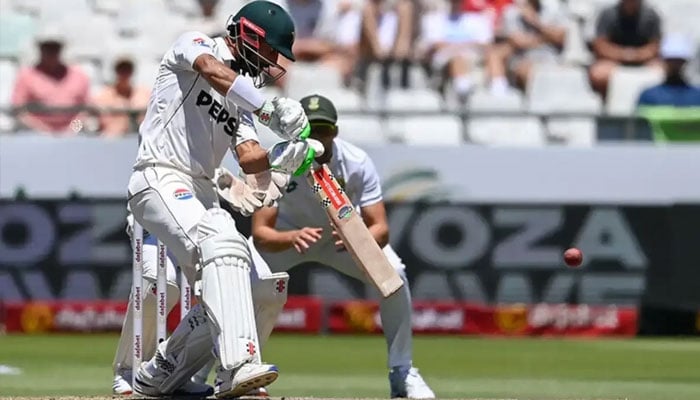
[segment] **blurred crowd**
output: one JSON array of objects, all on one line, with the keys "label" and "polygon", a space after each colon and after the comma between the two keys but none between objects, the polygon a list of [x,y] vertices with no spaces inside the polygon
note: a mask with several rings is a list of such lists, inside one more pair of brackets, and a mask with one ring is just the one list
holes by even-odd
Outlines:
[{"label": "blurred crowd", "polygon": [[[302,96],[310,90],[333,96],[342,109],[405,110],[415,108],[437,111],[470,111],[485,109],[498,112],[516,103],[516,113],[561,112],[592,114],[629,114],[647,107],[700,107],[698,52],[700,0],[286,0],[280,1],[296,22],[295,63],[282,62],[288,73],[267,91],[272,95]],[[0,0],[0,122],[0,130],[28,129],[55,134],[72,134],[87,129],[110,137],[136,131],[146,105],[159,58],[180,31],[199,30],[211,36],[223,34],[226,16],[235,13],[244,0],[148,0],[128,3],[128,7],[116,0],[24,1]],[[84,30],[66,29],[63,21],[79,19],[82,11],[92,21]],[[83,7],[62,19],[48,3],[62,3],[64,8]],[[64,109],[60,113],[43,110],[42,106]],[[92,37],[101,29],[111,31],[103,37]]]}]

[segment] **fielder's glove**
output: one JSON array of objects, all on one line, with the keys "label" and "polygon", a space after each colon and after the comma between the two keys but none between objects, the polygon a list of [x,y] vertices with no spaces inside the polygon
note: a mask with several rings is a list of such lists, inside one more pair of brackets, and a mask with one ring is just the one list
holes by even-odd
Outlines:
[{"label": "fielder's glove", "polygon": [[265,197],[265,193],[250,187],[241,179],[232,175],[229,171],[224,168],[218,168],[214,180],[217,190],[219,196],[230,204],[234,210],[244,216],[248,216],[252,215],[254,211],[262,207],[262,201]]},{"label": "fielder's glove", "polygon": [[274,98],[273,100],[265,102],[260,110],[258,117],[259,121],[271,129],[276,134],[283,139],[288,140],[303,139],[309,136],[310,130],[308,119],[301,104],[295,100],[287,98]]}]

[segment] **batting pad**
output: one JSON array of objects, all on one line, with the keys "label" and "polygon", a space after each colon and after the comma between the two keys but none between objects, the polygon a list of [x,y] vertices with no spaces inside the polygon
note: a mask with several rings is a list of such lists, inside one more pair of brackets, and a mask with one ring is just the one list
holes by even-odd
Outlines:
[{"label": "batting pad", "polygon": [[215,345],[222,367],[228,370],[236,368],[245,363],[257,359],[258,343],[251,290],[250,271],[251,256],[244,237],[235,230],[235,223],[228,213],[219,209],[212,209],[207,211],[198,227],[200,254],[201,276],[200,285],[202,302],[206,309]]},{"label": "batting pad", "polygon": [[[287,290],[289,275],[285,272],[279,272],[264,277],[260,277],[252,286],[256,326],[260,347],[264,346],[271,334],[273,330],[279,315],[282,311],[287,300]],[[258,351],[257,359],[261,362],[261,356]]]},{"label": "batting pad", "polygon": [[166,370],[169,374],[160,385],[159,390],[165,394],[172,393],[187,382],[193,375],[214,358],[212,351],[212,340],[207,318],[200,304],[194,306],[181,322],[170,337],[159,345],[159,349],[156,353],[156,363],[159,369]]}]

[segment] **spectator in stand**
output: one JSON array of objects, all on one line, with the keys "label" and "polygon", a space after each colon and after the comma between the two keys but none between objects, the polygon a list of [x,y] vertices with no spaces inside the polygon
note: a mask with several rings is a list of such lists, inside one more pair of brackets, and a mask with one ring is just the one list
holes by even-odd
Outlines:
[{"label": "spectator in stand", "polygon": [[150,89],[142,87],[136,87],[132,84],[131,79],[134,72],[134,64],[130,57],[121,57],[114,63],[115,81],[112,85],[106,86],[95,98],[94,103],[100,112],[100,131],[103,136],[120,136],[130,132],[136,132],[145,112],[133,113],[134,110],[143,110],[147,107],[150,95]]},{"label": "spectator in stand", "polygon": [[501,27],[503,15],[505,11],[513,2],[513,0],[463,0],[462,10],[466,12],[476,12],[485,11],[491,14],[493,21],[494,30],[499,31]]},{"label": "spectator in stand", "polygon": [[657,13],[641,0],[619,0],[618,4],[612,6],[602,11],[596,23],[596,36],[593,42],[593,50],[597,60],[589,69],[591,84],[595,90],[605,96],[609,79],[615,67],[619,65],[630,66],[658,66],[658,55],[661,32],[661,20]]},{"label": "spectator in stand", "polygon": [[690,85],[684,76],[684,68],[688,60],[692,58],[695,48],[692,42],[685,36],[675,34],[666,36],[662,41],[661,54],[666,74],[665,81],[659,85],[647,89],[642,92],[638,101],[638,110],[640,115],[646,118],[649,122],[656,140],[661,141],[700,141],[700,88]]},{"label": "spectator in stand", "polygon": [[12,97],[12,107],[27,107],[28,109],[18,111],[17,116],[20,123],[26,128],[40,132],[57,134],[76,133],[82,129],[83,122],[81,110],[76,110],[57,112],[43,112],[30,109],[37,106],[56,107],[77,107],[86,105],[88,100],[90,83],[88,76],[78,67],[65,64],[61,57],[64,40],[59,30],[48,27],[35,36],[40,54],[39,62],[34,66],[24,68],[18,72]]},{"label": "spectator in stand", "polygon": [[[296,30],[293,51],[297,61],[308,62],[318,62],[335,69],[339,71],[345,81],[348,85],[356,64],[359,33],[360,15],[354,8],[352,0],[286,0],[286,8],[290,13],[294,21]],[[280,59],[280,65],[286,69],[291,63],[285,59]],[[285,77],[277,81],[280,86],[284,85]]]},{"label": "spectator in stand", "polygon": [[700,88],[690,85],[684,76],[684,68],[689,60],[693,57],[694,47],[692,41],[683,35],[675,34],[664,38],[661,45],[661,56],[666,74],[665,81],[659,85],[654,86],[643,91],[640,96],[638,103],[640,107],[664,106],[683,107],[700,107]]},{"label": "spectator in stand", "polygon": [[523,0],[505,10],[503,18],[502,31],[503,41],[493,46],[488,55],[487,67],[491,81],[491,91],[495,94],[502,94],[508,90],[507,72],[512,75],[518,88],[525,90],[530,75],[535,64],[548,63],[556,63],[560,61],[560,54],[563,48],[566,35],[566,29],[563,25],[565,18],[557,7],[551,5],[545,6],[541,0]]},{"label": "spectator in stand", "polygon": [[194,30],[199,31],[213,37],[213,36],[217,36],[225,33],[222,27],[222,22],[217,17],[216,8],[220,0],[196,0],[199,6],[200,14],[192,23],[190,30]]},{"label": "spectator in stand", "polygon": [[440,73],[442,81],[441,86],[442,90],[449,81],[461,102],[465,101],[474,86],[474,79],[470,73],[474,65],[483,60],[484,53],[487,47],[491,45],[494,34],[492,18],[485,12],[462,12],[462,0],[450,0],[448,11],[437,11],[424,16],[421,23],[422,41],[426,51],[426,60],[434,73]]},{"label": "spectator in stand", "polygon": [[390,69],[393,64],[397,64],[401,67],[400,86],[406,89],[409,85],[409,69],[411,62],[415,30],[414,25],[414,5],[412,0],[370,0],[365,3],[362,12],[362,17],[359,49],[360,53],[359,69],[358,74],[362,82],[366,81],[367,68],[373,63],[382,63],[382,86],[386,89],[391,85]]}]

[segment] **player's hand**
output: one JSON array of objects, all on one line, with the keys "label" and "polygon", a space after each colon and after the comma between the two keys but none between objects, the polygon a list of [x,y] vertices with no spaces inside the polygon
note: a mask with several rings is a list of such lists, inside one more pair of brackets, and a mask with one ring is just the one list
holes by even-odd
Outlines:
[{"label": "player's hand", "polygon": [[268,157],[271,168],[284,173],[298,175],[303,174],[312,164],[314,159],[324,153],[324,148],[322,143],[313,139],[288,141],[278,143],[268,150]]},{"label": "player's hand", "polygon": [[332,232],[332,236],[334,240],[334,245],[337,252],[347,251],[346,250],[346,249],[343,241],[336,229],[334,228]]},{"label": "player's hand", "polygon": [[274,205],[276,201],[280,199],[283,195],[283,193],[289,182],[290,175],[283,172],[267,170],[259,173],[247,175],[243,174],[247,185],[254,190],[264,193],[262,204],[265,207],[270,207]]},{"label": "player's hand", "polygon": [[270,128],[276,134],[283,139],[288,140],[305,139],[310,132],[309,122],[301,104],[295,100],[287,98],[274,98],[273,100],[265,102],[258,113],[259,121]]},{"label": "player's hand", "polygon": [[244,216],[248,216],[252,215],[254,211],[262,207],[266,193],[260,190],[254,189],[249,186],[241,179],[234,176],[224,168],[218,169],[214,180],[219,196],[230,204],[234,211],[238,212]]},{"label": "player's hand", "polygon": [[321,235],[323,230],[322,228],[318,228],[304,227],[294,232],[293,239],[293,245],[297,252],[303,255],[310,247],[312,245],[321,239]]}]

